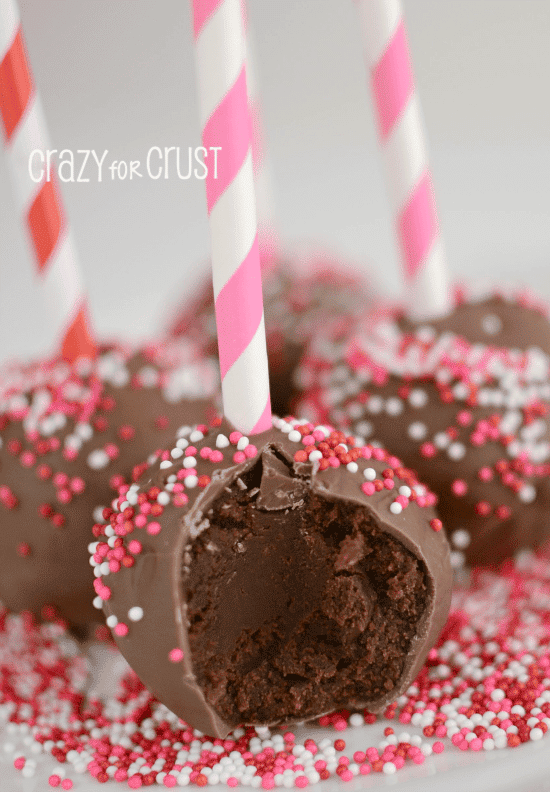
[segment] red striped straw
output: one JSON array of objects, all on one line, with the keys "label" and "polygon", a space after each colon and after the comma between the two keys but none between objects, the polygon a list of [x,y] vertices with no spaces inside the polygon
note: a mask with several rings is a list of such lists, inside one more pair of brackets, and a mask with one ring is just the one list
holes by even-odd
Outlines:
[{"label": "red striped straw", "polygon": [[45,124],[26,53],[18,10],[13,0],[0,0],[0,114],[8,164],[10,169],[17,206],[29,234],[37,271],[45,296],[53,306],[57,335],[63,358],[71,362],[80,357],[94,357],[96,350],[90,331],[86,300],[81,281],[79,268],[64,214],[60,192],[55,181],[46,181],[46,172],[38,184],[29,177],[29,161],[31,153],[37,149],[44,152],[50,148]]},{"label": "red striped straw", "polygon": [[271,428],[271,410],[254,189],[252,157],[252,129],[246,83],[246,49],[240,0],[192,0],[203,146],[207,148],[219,146],[217,174],[210,167],[206,180],[207,205],[211,232],[213,280],[224,410],[226,417],[244,434],[255,434]]},{"label": "red striped straw", "polygon": [[369,73],[392,208],[394,214],[403,270],[407,283],[408,314],[417,319],[428,319],[448,313],[450,293],[448,272],[444,248],[440,234],[419,103],[414,81],[401,5],[399,0],[357,0],[362,23],[364,46]]}]

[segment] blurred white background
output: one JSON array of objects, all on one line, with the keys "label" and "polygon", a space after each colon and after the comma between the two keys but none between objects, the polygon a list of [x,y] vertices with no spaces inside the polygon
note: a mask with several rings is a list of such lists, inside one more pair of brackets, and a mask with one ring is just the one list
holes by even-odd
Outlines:
[{"label": "blurred white background", "polygon": [[[544,0],[405,0],[404,4],[415,73],[427,128],[440,219],[453,276],[466,278],[483,276],[528,284],[550,299],[550,46],[550,1]],[[273,164],[278,230],[286,247],[309,240],[372,270],[387,294],[399,294],[400,284],[395,243],[382,174],[353,0],[249,0],[249,15],[255,38],[269,151]],[[55,148],[110,150],[107,159],[144,160],[150,146],[200,146],[189,6],[180,0],[51,0],[19,0],[30,59],[49,124],[51,140]],[[157,330],[168,308],[203,272],[209,248],[203,181],[153,180],[145,177],[137,181],[110,181],[63,185],[63,193],[86,278],[95,325],[101,335],[140,338]],[[47,308],[37,299],[28,244],[14,209],[6,167],[0,155],[0,358],[36,355],[49,349],[52,337]]]}]

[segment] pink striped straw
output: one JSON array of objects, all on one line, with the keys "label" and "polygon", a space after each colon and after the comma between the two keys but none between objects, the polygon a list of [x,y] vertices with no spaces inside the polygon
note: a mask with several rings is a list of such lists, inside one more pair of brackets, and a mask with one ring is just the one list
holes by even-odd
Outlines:
[{"label": "pink striped straw", "polygon": [[46,181],[46,172],[38,183],[29,178],[29,161],[31,153],[37,149],[43,152],[50,148],[45,124],[26,53],[18,10],[14,0],[0,0],[0,116],[8,164],[10,169],[17,206],[29,234],[37,271],[45,296],[53,306],[57,333],[62,357],[71,362],[80,357],[94,357],[96,352],[89,326],[87,306],[77,261],[65,218],[60,192],[55,181]]},{"label": "pink striped straw", "polygon": [[407,298],[409,315],[417,319],[428,319],[448,313],[450,293],[447,264],[439,228],[418,97],[415,86],[400,0],[357,0],[361,17],[364,47],[371,80],[371,85],[391,202],[394,214],[404,276],[407,281]]},{"label": "pink striped straw", "polygon": [[275,252],[278,244],[275,228],[275,214],[270,160],[267,151],[263,123],[262,103],[255,56],[254,36],[246,16],[246,1],[242,0],[242,7],[245,20],[246,52],[247,84],[252,125],[252,155],[254,175],[256,202],[256,210],[259,234],[259,240],[262,257],[262,265],[264,269]]},{"label": "pink striped straw", "polygon": [[246,49],[240,0],[192,0],[203,146],[207,148],[220,146],[217,173],[210,167],[206,180],[207,205],[211,231],[213,280],[224,411],[227,418],[244,434],[255,434],[271,428],[271,410],[254,189],[252,157],[252,128],[246,84]]}]

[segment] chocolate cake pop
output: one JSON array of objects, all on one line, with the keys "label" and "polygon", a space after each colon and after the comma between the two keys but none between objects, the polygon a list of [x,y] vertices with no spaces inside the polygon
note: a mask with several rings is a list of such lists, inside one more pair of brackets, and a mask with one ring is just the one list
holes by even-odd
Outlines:
[{"label": "chocolate cake pop", "polygon": [[[274,413],[281,415],[288,415],[290,402],[296,394],[293,383],[294,372],[306,347],[321,325],[335,339],[342,339],[349,331],[350,322],[369,313],[373,303],[372,290],[357,271],[345,267],[326,256],[317,255],[290,259],[264,258],[262,272],[265,322],[270,374],[271,403]],[[188,300],[177,310],[168,332],[177,336],[184,335],[200,345],[207,354],[217,354],[217,338],[212,283],[210,278],[200,285],[194,298]]]},{"label": "chocolate cake pop", "polygon": [[197,350],[188,341],[175,341],[161,345],[151,345],[133,354],[119,347],[103,349],[94,364],[84,361],[71,366],[57,359],[25,366],[7,366],[0,374],[0,600],[12,610],[27,609],[39,614],[45,605],[53,606],[71,624],[88,622],[99,616],[92,606],[93,575],[87,550],[95,520],[100,519],[102,507],[110,505],[122,481],[131,480],[148,453],[164,446],[181,424],[195,424],[204,413],[208,395],[215,389],[218,380],[213,362],[199,360]]},{"label": "chocolate cake pop", "polygon": [[223,419],[206,428],[180,431],[171,448],[160,454],[138,483],[123,488],[107,525],[97,525],[98,540],[92,547],[92,562],[101,573],[94,586],[121,652],[148,688],[176,714],[208,735],[223,736],[240,724],[279,724],[304,720],[343,707],[380,710],[404,691],[414,678],[443,625],[449,608],[452,573],[447,540],[431,505],[435,498],[398,460],[381,449],[355,445],[352,438],[323,426],[273,418],[273,428],[249,440]]},{"label": "chocolate cake pop", "polygon": [[299,374],[306,394],[299,404],[304,413],[321,420],[329,417],[372,441],[379,441],[394,450],[438,495],[438,510],[451,538],[454,563],[496,563],[523,547],[537,546],[550,536],[550,428],[548,420],[550,397],[550,324],[540,305],[525,297],[496,295],[474,302],[459,301],[450,317],[419,326],[394,313],[384,315],[350,339],[345,349],[320,343],[310,353]]}]

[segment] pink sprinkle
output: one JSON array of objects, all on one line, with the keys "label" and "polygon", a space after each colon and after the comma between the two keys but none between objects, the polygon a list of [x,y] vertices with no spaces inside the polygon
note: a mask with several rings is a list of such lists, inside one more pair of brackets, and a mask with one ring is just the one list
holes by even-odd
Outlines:
[{"label": "pink sprinkle", "polygon": [[249,444],[244,450],[244,452],[247,458],[253,458],[257,455],[258,451],[256,446],[252,444]]},{"label": "pink sprinkle", "polygon": [[126,636],[127,635],[129,630],[128,625],[122,622],[119,622],[114,628],[114,632],[117,636],[122,637]]},{"label": "pink sprinkle", "polygon": [[210,461],[213,463],[219,463],[223,461],[223,454],[220,450],[216,449],[217,450],[213,450],[210,456]]},{"label": "pink sprinkle", "polygon": [[85,483],[83,479],[79,477],[75,477],[71,479],[70,486],[71,489],[74,493],[79,494],[83,492],[85,488]]},{"label": "pink sprinkle", "polygon": [[49,776],[48,782],[51,787],[56,787],[60,785],[61,780],[60,776],[56,774],[53,774]]},{"label": "pink sprinkle", "polygon": [[169,651],[168,657],[170,661],[174,663],[182,661],[184,657],[184,653],[181,648],[175,648]]},{"label": "pink sprinkle", "polygon": [[467,493],[468,489],[467,483],[463,480],[457,479],[452,482],[451,488],[453,492],[456,496],[463,496]]},{"label": "pink sprinkle", "polygon": [[137,540],[131,540],[128,545],[128,549],[131,553],[135,555],[141,553],[142,549],[142,543]]},{"label": "pink sprinkle", "polygon": [[[433,743],[432,748],[433,751],[438,754],[444,751],[444,745],[441,741],[437,741]],[[473,742],[476,740],[472,741]]]},{"label": "pink sprinkle", "polygon": [[300,788],[304,788],[308,786],[309,785],[309,781],[307,777],[305,776],[297,776],[294,783],[296,787]]},{"label": "pink sprinkle", "polygon": [[142,775],[140,774],[134,774],[129,778],[127,783],[130,788],[135,789],[140,788],[142,785]]},{"label": "pink sprinkle", "polygon": [[227,785],[234,788],[234,787],[238,786],[238,781],[236,777],[229,777],[227,780]]},{"label": "pink sprinkle", "polygon": [[374,483],[369,481],[370,482],[364,482],[361,486],[362,491],[368,496],[374,495],[375,489]]},{"label": "pink sprinkle", "polygon": [[395,484],[394,480],[389,478],[385,479],[384,480],[384,486],[387,490],[391,490],[394,488]]},{"label": "pink sprinkle", "polygon": [[169,788],[174,788],[172,787],[176,786],[177,781],[176,777],[170,774],[169,774],[167,775],[166,775],[163,781],[164,785]]},{"label": "pink sprinkle", "polygon": [[233,461],[237,464],[243,463],[243,462],[247,460],[245,455],[242,451],[238,451],[234,454],[233,459]]},{"label": "pink sprinkle", "polygon": [[152,522],[147,525],[147,532],[151,535],[158,535],[159,532],[160,534],[161,528],[161,524],[156,521]]},{"label": "pink sprinkle", "polygon": [[73,785],[73,784],[72,780],[67,778],[62,780],[61,785],[64,790],[68,790],[72,789]]},{"label": "pink sprinkle", "polygon": [[230,443],[236,446],[239,440],[243,435],[239,432],[237,431],[233,431],[229,436]]},{"label": "pink sprinkle", "polygon": [[203,459],[207,459],[211,456],[212,452],[212,449],[208,447],[203,447],[200,452],[200,457]]}]

